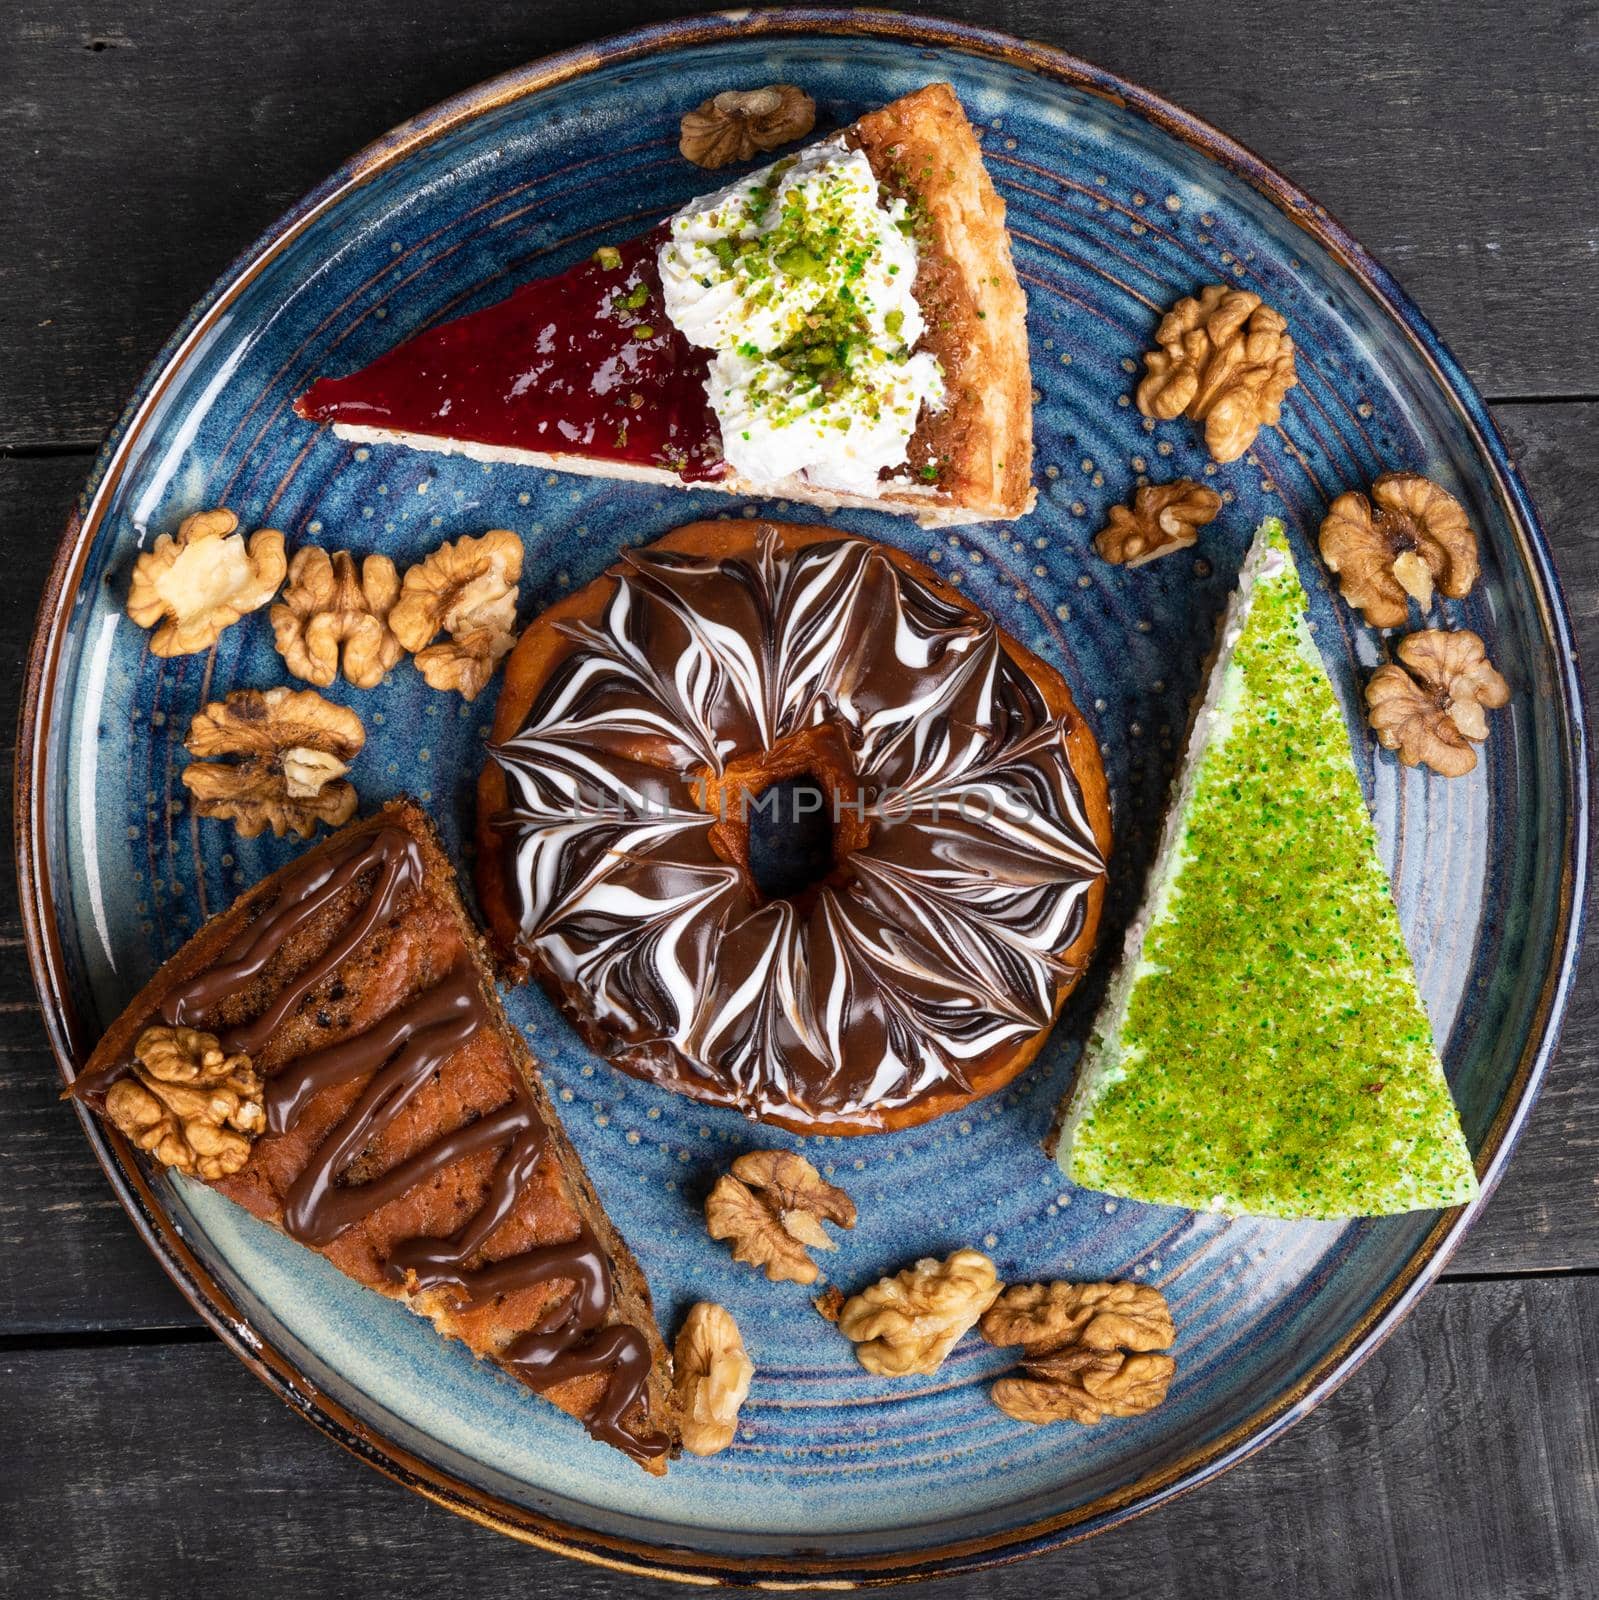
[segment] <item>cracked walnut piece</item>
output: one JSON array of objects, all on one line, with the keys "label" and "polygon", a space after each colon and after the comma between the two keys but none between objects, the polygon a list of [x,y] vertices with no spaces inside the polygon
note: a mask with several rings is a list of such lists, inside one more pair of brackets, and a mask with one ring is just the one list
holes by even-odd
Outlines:
[{"label": "cracked walnut piece", "polygon": [[734,1437],[739,1410],[748,1394],[755,1371],[732,1315],[715,1303],[699,1302],[691,1308],[673,1347],[674,1388],[680,1414],[682,1446],[695,1455],[711,1456],[729,1447]]},{"label": "cracked walnut piece", "polygon": [[685,158],[704,168],[713,169],[752,158],[758,151],[768,151],[809,134],[815,123],[815,105],[812,97],[794,85],[778,84],[752,90],[726,90],[702,102],[697,108],[683,115],[680,125],[680,152]]},{"label": "cracked walnut piece", "polygon": [[1106,526],[1094,539],[1096,552],[1107,562],[1135,567],[1195,544],[1199,529],[1216,519],[1223,501],[1217,492],[1186,478],[1166,484],[1141,486],[1136,492],[1132,508],[1120,505],[1111,507]]},{"label": "cracked walnut piece", "polygon": [[347,682],[360,689],[375,689],[387,671],[403,659],[404,649],[386,623],[401,587],[393,560],[382,554],[367,554],[358,573],[354,556],[345,550],[332,554],[313,546],[298,551],[290,565],[288,586],[270,613],[277,649],[292,675],[324,688],[332,683],[342,669]]},{"label": "cracked walnut piece", "polygon": [[978,1250],[959,1249],[942,1262],[929,1257],[894,1276],[887,1277],[848,1300],[842,1308],[837,1326],[855,1345],[856,1358],[869,1371],[886,1377],[934,1373],[952,1348],[989,1308],[1001,1289],[992,1262]]},{"label": "cracked walnut piece", "polygon": [[1084,1346],[1074,1346],[1024,1363],[1022,1377],[1004,1377],[995,1383],[990,1394],[997,1407],[1017,1420],[1042,1425],[1065,1419],[1092,1426],[1106,1416],[1133,1417],[1163,1402],[1177,1366],[1171,1357],[1160,1354],[1094,1350]]},{"label": "cracked walnut piece", "polygon": [[841,1290],[835,1285],[828,1285],[821,1293],[812,1300],[813,1307],[824,1320],[832,1324],[838,1323],[846,1298]]},{"label": "cracked walnut piece", "polygon": [[366,741],[363,726],[354,712],[333,704],[314,691],[280,687],[269,690],[238,690],[202,709],[190,726],[184,746],[195,757],[240,756],[238,763],[189,764],[181,779],[194,796],[198,815],[232,820],[239,835],[252,838],[269,827],[279,838],[290,830],[307,839],[321,822],[340,827],[354,812],[358,796],[344,774]]},{"label": "cracked walnut piece", "polygon": [[[503,529],[446,543],[405,573],[400,597],[388,615],[389,626],[403,647],[414,654],[415,664],[430,687],[440,691],[457,690],[468,701],[475,699],[513,644],[516,605],[523,560],[523,543],[515,533]],[[450,636],[446,642],[432,643],[441,631]]]},{"label": "cracked walnut piece", "polygon": [[131,1074],[116,1081],[106,1095],[106,1113],[115,1126],[140,1149],[154,1155],[163,1165],[210,1182],[237,1172],[248,1158],[253,1140],[265,1127],[262,1081],[245,1055],[226,1056],[215,1036],[185,1027],[156,1026],[145,1029],[134,1046]]},{"label": "cracked walnut piece", "polygon": [[1161,1403],[1176,1369],[1174,1359],[1161,1353],[1175,1341],[1176,1330],[1164,1297],[1154,1286],[1122,1282],[1079,1284],[1059,1282],[1012,1286],[982,1318],[981,1332],[992,1344],[1024,1346],[1022,1374],[1000,1379],[990,1392],[996,1406],[1018,1420],[1041,1425],[1066,1418],[1090,1426],[1106,1416],[1133,1416]]},{"label": "cracked walnut piece", "polygon": [[1183,415],[1203,424],[1207,449],[1218,464],[1236,460],[1248,450],[1261,426],[1276,426],[1286,392],[1297,384],[1294,343],[1281,316],[1254,294],[1225,284],[1206,285],[1197,296],[1180,299],[1162,319],[1155,333],[1156,348],[1145,356],[1146,372],[1136,390],[1136,404],[1143,416],[1169,420]]},{"label": "cracked walnut piece", "polygon": [[164,658],[208,650],[227,628],[272,599],[285,577],[284,535],[273,529],[260,529],[247,540],[236,533],[238,519],[230,510],[217,509],[195,513],[182,521],[176,535],[163,534],[135,562],[125,610],[138,626],[155,630],[150,642],[151,653]]},{"label": "cracked walnut piece", "polygon": [[720,1176],[707,1198],[705,1209],[708,1232],[712,1238],[732,1241],[734,1259],[763,1269],[769,1281],[815,1282],[819,1272],[806,1247],[832,1250],[838,1247],[821,1225],[824,1219],[848,1230],[855,1225],[856,1207],[843,1190],[826,1182],[807,1160],[788,1151],[753,1151],[736,1158],[730,1173]]},{"label": "cracked walnut piece", "polygon": [[1354,490],[1338,495],[1320,526],[1319,549],[1329,568],[1339,577],[1342,596],[1375,628],[1404,626],[1409,617],[1409,600],[1414,597],[1423,613],[1430,609],[1436,589],[1449,598],[1462,599],[1471,591],[1479,572],[1477,539],[1460,502],[1443,488],[1417,473],[1384,473],[1372,484],[1370,498]]},{"label": "cracked walnut piece", "polygon": [[1123,1348],[1136,1352],[1164,1350],[1175,1341],[1175,1327],[1163,1295],[1152,1286],[1127,1282],[1077,1284],[1059,1281],[1043,1284],[1018,1284],[1006,1289],[982,1318],[980,1332],[987,1341],[998,1346],[1022,1345],[1029,1356],[1055,1351],[1071,1344],[1099,1352]]},{"label": "cracked walnut piece", "polygon": [[1365,688],[1370,724],[1384,748],[1397,752],[1405,766],[1424,764],[1447,778],[1461,776],[1475,768],[1476,754],[1472,744],[1486,740],[1488,729],[1485,710],[1502,708],[1510,698],[1509,684],[1487,659],[1483,641],[1475,632],[1428,629],[1405,637],[1396,648],[1400,664],[1388,663],[1378,668]]}]

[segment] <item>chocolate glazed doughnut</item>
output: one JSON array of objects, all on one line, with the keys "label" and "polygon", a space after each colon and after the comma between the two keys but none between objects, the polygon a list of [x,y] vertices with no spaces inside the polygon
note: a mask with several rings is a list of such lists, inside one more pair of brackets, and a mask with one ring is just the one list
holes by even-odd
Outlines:
[{"label": "chocolate glazed doughnut", "polygon": [[[627,1072],[799,1132],[860,1133],[917,1125],[1005,1085],[1031,1061],[1084,967],[1098,928],[1110,840],[1108,797],[1097,746],[1060,675],[934,574],[897,550],[822,527],[721,521],[692,524],[635,553],[534,621],[509,659],[479,793],[478,893],[503,957],[517,976],[537,975],[594,1047]],[[785,780],[824,797],[831,845],[812,882],[765,893],[751,857],[751,828]]]}]

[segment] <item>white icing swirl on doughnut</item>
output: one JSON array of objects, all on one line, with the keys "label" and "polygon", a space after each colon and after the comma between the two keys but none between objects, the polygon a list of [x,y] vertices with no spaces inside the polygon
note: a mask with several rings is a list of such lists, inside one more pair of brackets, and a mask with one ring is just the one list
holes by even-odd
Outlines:
[{"label": "white icing swirl on doughnut", "polygon": [[[566,647],[519,732],[493,750],[508,779],[507,852],[525,942],[622,1066],[756,1115],[853,1122],[945,1090],[969,1090],[969,1073],[1048,1027],[1068,972],[1059,958],[1082,930],[1088,894],[1105,867],[1068,758],[1067,733],[987,619],[938,595],[867,541],[846,537],[789,551],[765,528],[751,548],[720,560],[655,550],[631,555],[610,575],[615,588],[595,624],[562,626]],[[852,754],[871,839],[849,858],[849,882],[822,886],[803,915],[787,900],[763,903],[742,870],[717,856],[693,783],[807,728],[829,725],[840,731]]]}]

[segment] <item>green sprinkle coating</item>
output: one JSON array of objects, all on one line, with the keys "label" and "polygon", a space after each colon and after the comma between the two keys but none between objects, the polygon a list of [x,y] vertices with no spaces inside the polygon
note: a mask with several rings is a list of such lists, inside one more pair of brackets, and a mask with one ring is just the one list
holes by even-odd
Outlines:
[{"label": "green sprinkle coating", "polygon": [[1355,769],[1342,712],[1303,617],[1306,601],[1280,522],[1264,524],[1249,562],[1260,574],[1230,659],[1224,650],[1214,718],[1151,905],[1136,966],[1113,982],[1073,1092],[1058,1155],[1072,1181],[1118,1196],[1208,1210],[1302,1218],[1388,1214],[1465,1202],[1478,1192],[1472,1163],[1439,1061]]}]

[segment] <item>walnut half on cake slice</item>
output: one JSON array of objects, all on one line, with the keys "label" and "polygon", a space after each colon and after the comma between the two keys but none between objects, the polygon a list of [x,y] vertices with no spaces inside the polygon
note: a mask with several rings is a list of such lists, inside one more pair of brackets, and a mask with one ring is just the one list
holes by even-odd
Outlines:
[{"label": "walnut half on cake slice", "polygon": [[498,303],[422,331],[352,374],[323,376],[295,403],[298,414],[353,442],[402,445],[479,460],[833,506],[866,506],[946,525],[1019,517],[1032,508],[1032,400],[1023,293],[1011,257],[1004,207],[986,171],[977,137],[950,85],[933,83],[770,165],[684,206],[644,236],[602,246],[563,273],[526,283]]},{"label": "walnut half on cake slice", "polygon": [[607,1217],[551,1106],[523,1042],[502,1011],[451,869],[422,813],[403,801],[340,832],[261,883],[204,926],[153,978],[106,1034],[70,1091],[163,1165],[201,1181],[321,1254],[357,1283],[399,1300],[584,1423],[592,1435],[660,1474],[678,1439],[668,1362],[641,1270]]}]

